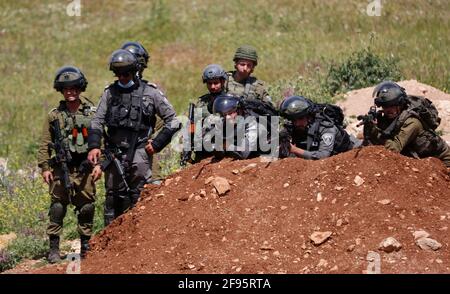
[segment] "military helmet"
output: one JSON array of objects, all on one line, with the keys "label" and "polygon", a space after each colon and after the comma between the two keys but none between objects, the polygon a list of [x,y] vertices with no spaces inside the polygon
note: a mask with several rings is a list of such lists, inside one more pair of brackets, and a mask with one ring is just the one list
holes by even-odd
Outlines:
[{"label": "military helmet", "polygon": [[139,65],[142,69],[147,68],[147,64],[150,57],[147,51],[140,42],[129,41],[122,44],[121,48],[130,52],[137,58]]},{"label": "military helmet", "polygon": [[291,96],[283,100],[280,106],[280,112],[281,116],[289,120],[293,120],[304,117],[307,115],[312,114],[315,110],[315,104],[309,99],[302,96]]},{"label": "military helmet", "polygon": [[407,95],[404,88],[400,86],[396,83],[391,81],[384,81],[376,86],[373,92],[372,97],[374,98],[374,102],[376,106],[380,107],[384,106],[403,105],[404,102]]},{"label": "military helmet", "polygon": [[62,92],[64,88],[75,87],[79,88],[83,93],[86,89],[88,82],[84,75],[78,67],[72,66],[63,66],[57,70],[54,81],[54,89],[60,92]]},{"label": "military helmet", "polygon": [[220,65],[215,64],[211,64],[207,66],[206,66],[203,72],[202,77],[203,83],[206,83],[207,80],[220,79],[224,79],[225,81],[228,77],[225,71]]},{"label": "military helmet", "polygon": [[223,115],[225,115],[238,109],[240,103],[240,99],[239,97],[228,94],[223,94],[216,97],[213,104],[213,113]]},{"label": "military helmet", "polygon": [[139,67],[137,59],[130,51],[122,49],[118,49],[112,53],[109,63],[110,67],[110,70],[117,74],[118,73],[134,73],[138,71]]},{"label": "military helmet", "polygon": [[256,66],[258,62],[258,57],[256,49],[252,46],[248,45],[243,45],[237,49],[234,56],[233,61],[236,62],[240,59],[244,59],[253,61],[255,65]]}]

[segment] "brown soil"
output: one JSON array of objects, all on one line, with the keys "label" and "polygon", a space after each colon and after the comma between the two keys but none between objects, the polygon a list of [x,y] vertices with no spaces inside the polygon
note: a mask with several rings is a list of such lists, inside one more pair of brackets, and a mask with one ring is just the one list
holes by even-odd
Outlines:
[{"label": "brown soil", "polygon": [[[309,161],[292,158],[275,161],[269,165],[258,159],[239,161],[224,160],[218,163],[208,164],[208,159],[171,176],[164,185],[147,187],[140,201],[135,208],[118,219],[91,240],[92,250],[81,266],[81,273],[362,273],[368,266],[367,255],[370,250],[381,254],[381,273],[450,273],[450,261],[448,228],[450,221],[450,179],[445,168],[439,160],[432,158],[417,160],[395,154],[378,147],[368,147],[318,161]],[[415,244],[412,232],[422,229],[443,245],[438,251],[424,251]],[[224,196],[218,197],[205,182],[211,176],[220,176],[230,180],[231,190]],[[403,246],[398,252],[388,253],[378,250],[379,243],[388,237],[395,237]],[[316,231],[332,231],[330,239],[317,246],[313,245],[309,237]],[[65,273],[64,264],[38,269],[36,273]],[[246,171],[237,171],[253,163],[257,166]],[[357,175],[365,182],[358,186],[354,183]],[[387,204],[380,204],[380,200],[389,200]]]}]

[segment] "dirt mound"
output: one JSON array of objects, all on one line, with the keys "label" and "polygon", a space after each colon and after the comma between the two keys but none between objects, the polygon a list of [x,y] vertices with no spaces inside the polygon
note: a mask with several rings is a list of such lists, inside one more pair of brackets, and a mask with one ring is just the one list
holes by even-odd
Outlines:
[{"label": "dirt mound", "polygon": [[[446,141],[450,143],[450,95],[431,86],[419,82],[415,80],[399,81],[398,84],[405,88],[407,93],[411,95],[424,96],[431,100],[436,106],[442,119],[441,124],[438,129],[442,131],[442,136]],[[345,96],[345,100],[338,103],[344,110],[344,112],[348,118],[349,124],[347,130],[354,134],[362,133],[362,127],[357,128],[356,116],[367,113],[371,105],[373,105],[373,100],[372,95],[374,87],[370,87],[348,92]]]},{"label": "dirt mound", "polygon": [[[439,160],[432,158],[417,160],[395,154],[378,147],[368,147],[318,161],[309,161],[293,158],[276,161],[268,164],[258,159],[239,161],[224,160],[210,165],[207,160],[173,175],[161,186],[147,187],[140,201],[134,209],[116,220],[92,240],[92,251],[82,264],[81,273],[361,273],[368,268],[367,256],[370,250],[381,256],[381,273],[449,273],[450,256],[448,227],[450,220],[450,180],[445,168]],[[415,243],[413,232],[425,229],[442,247],[436,251],[420,249]],[[401,243],[401,249],[390,253],[379,250],[380,242],[391,236]],[[38,272],[65,272],[64,264],[39,270]],[[223,192],[231,189],[222,196],[218,196],[214,185]]]}]

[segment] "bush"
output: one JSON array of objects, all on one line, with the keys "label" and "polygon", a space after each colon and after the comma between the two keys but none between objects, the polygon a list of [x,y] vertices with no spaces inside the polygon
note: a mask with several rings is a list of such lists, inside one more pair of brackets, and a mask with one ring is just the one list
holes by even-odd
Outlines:
[{"label": "bush", "polygon": [[344,93],[350,90],[362,88],[377,84],[384,80],[391,80],[396,81],[402,78],[398,65],[398,58],[389,57],[385,58],[377,55],[368,48],[353,53],[342,64],[332,64],[329,69],[326,82],[329,93],[333,96],[338,93]]}]

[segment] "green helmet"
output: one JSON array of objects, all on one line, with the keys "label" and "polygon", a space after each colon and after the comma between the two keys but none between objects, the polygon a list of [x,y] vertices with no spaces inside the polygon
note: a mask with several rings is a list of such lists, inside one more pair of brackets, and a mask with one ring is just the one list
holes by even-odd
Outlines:
[{"label": "green helmet", "polygon": [[111,56],[110,58],[109,65],[110,70],[117,74],[118,73],[131,73],[133,74],[137,72],[139,68],[138,62],[135,56],[130,51],[122,49],[117,49],[119,50],[114,51]]},{"label": "green helmet", "polygon": [[376,86],[373,92],[372,96],[374,100],[375,105],[379,107],[385,106],[402,105],[405,103],[405,99],[407,95],[404,88],[403,88],[394,82],[390,81],[384,81]]},{"label": "green helmet", "polygon": [[309,99],[302,96],[291,96],[282,101],[280,108],[280,112],[281,116],[289,120],[293,120],[304,117],[307,115],[314,113],[315,109],[315,104]]},{"label": "green helmet", "polygon": [[237,110],[240,104],[241,99],[239,97],[228,94],[223,94],[216,97],[213,104],[213,113],[223,115],[225,115],[233,111]]},{"label": "green helmet", "polygon": [[211,64],[207,66],[206,66],[203,72],[202,77],[203,83],[206,83],[206,81],[216,79],[222,79],[227,80],[228,77],[225,71],[220,65],[215,64]]},{"label": "green helmet", "polygon": [[258,56],[256,50],[253,46],[247,45],[243,45],[237,49],[234,56],[233,61],[236,62],[240,59],[244,59],[253,61],[255,65],[256,66],[258,62]]},{"label": "green helmet", "polygon": [[124,49],[132,53],[137,58],[139,65],[143,71],[144,68],[147,68],[147,64],[150,57],[147,51],[140,42],[129,41],[122,44],[121,49]]},{"label": "green helmet", "polygon": [[78,67],[72,66],[63,66],[57,70],[54,81],[54,89],[57,91],[62,92],[64,88],[75,87],[79,88],[83,93],[86,89],[88,82],[84,75]]}]

